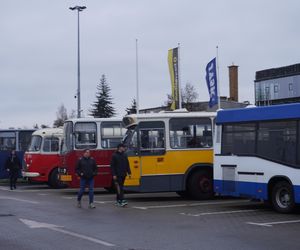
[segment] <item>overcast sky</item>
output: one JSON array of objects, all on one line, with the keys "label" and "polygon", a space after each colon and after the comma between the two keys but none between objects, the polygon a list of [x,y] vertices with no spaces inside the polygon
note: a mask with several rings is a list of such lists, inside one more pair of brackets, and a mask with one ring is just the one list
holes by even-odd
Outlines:
[{"label": "overcast sky", "polygon": [[300,1],[296,0],[277,1],[271,0],[253,0],[249,1],[233,0],[220,1],[184,0],[101,0],[79,1],[45,0],[1,0],[0,31],[0,84],[1,88],[0,109],[0,128],[17,127],[32,127],[35,123],[52,126],[59,106],[63,103],[69,112],[77,109],[77,102],[74,96],[77,90],[77,13],[67,8],[77,5],[84,5],[88,8],[80,13],[81,43],[81,98],[83,114],[87,115],[91,105],[95,100],[96,87],[102,74],[106,75],[118,115],[122,116],[136,94],[135,61],[135,39],[139,39],[140,108],[148,108],[162,105],[171,91],[167,59],[168,49],[181,45],[181,74],[182,86],[188,81],[195,86],[198,92],[200,101],[208,101],[208,93],[205,80],[205,66],[216,54],[216,46],[219,46],[220,87],[222,96],[228,96],[228,66],[233,63],[239,66],[239,100],[254,102],[254,85],[255,71],[299,63],[300,24]]}]

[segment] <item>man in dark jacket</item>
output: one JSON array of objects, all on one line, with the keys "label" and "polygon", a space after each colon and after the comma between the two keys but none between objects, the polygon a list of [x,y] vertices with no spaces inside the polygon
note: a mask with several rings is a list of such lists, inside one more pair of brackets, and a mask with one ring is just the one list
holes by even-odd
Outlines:
[{"label": "man in dark jacket", "polygon": [[6,169],[9,173],[10,181],[10,188],[11,190],[16,189],[16,185],[17,179],[19,175],[19,172],[22,166],[19,159],[16,154],[16,151],[14,150],[12,150],[10,155],[7,159],[5,165]]},{"label": "man in dark jacket", "polygon": [[123,192],[124,182],[126,177],[128,174],[130,178],[131,176],[131,172],[128,159],[126,154],[125,153],[126,149],[125,145],[121,143],[117,146],[117,150],[112,156],[111,163],[110,165],[114,183],[115,183],[117,194],[116,200],[116,205],[118,205],[122,206],[127,205],[127,201],[125,200],[124,199],[124,190]]},{"label": "man in dark jacket", "polygon": [[78,193],[77,199],[79,209],[81,206],[81,199],[83,195],[86,186],[88,185],[89,187],[89,208],[95,208],[95,205],[93,204],[94,198],[94,176],[97,175],[97,168],[96,161],[91,157],[90,156],[90,151],[91,150],[88,149],[84,150],[83,157],[80,158],[77,163],[76,169],[75,169],[77,174],[80,178],[80,189]]}]

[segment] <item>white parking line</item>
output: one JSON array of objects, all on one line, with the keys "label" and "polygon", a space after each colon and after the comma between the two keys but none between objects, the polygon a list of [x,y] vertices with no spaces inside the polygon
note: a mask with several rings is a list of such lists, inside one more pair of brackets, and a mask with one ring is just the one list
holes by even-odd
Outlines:
[{"label": "white parking line", "polygon": [[28,200],[22,199],[11,197],[0,196],[0,199],[12,200],[22,202],[34,204],[39,204],[39,202],[35,201]]},{"label": "white parking line", "polygon": [[250,209],[252,210],[238,210],[228,211],[212,212],[207,212],[196,214],[184,213],[180,213],[181,215],[190,216],[198,217],[199,216],[211,215],[228,214],[238,213],[249,212],[253,212],[258,210]]},{"label": "white parking line", "polygon": [[103,204],[109,203],[113,203],[116,201],[94,201],[94,203]]},{"label": "white parking line", "polygon": [[77,198],[78,197],[72,196],[60,196],[64,199],[69,199],[69,200]]},{"label": "white parking line", "polygon": [[144,210],[151,209],[167,208],[184,207],[202,206],[213,205],[227,204],[231,204],[238,203],[236,204],[243,202],[249,202],[249,200],[243,200],[241,201],[233,201],[215,202],[206,202],[198,203],[180,204],[166,205],[148,206],[133,206],[132,208]]},{"label": "white parking line", "polygon": [[257,226],[272,227],[273,225],[284,224],[296,223],[300,223],[300,220],[291,220],[289,221],[284,221],[272,222],[260,223],[250,222],[246,222],[246,224],[255,225]]}]

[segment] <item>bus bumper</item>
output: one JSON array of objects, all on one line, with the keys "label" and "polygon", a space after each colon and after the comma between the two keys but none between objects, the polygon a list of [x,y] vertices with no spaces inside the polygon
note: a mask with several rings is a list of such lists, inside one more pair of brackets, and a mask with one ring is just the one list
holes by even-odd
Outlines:
[{"label": "bus bumper", "polygon": [[41,176],[40,175],[40,173],[36,172],[30,172],[22,171],[22,176],[25,177],[32,178]]}]

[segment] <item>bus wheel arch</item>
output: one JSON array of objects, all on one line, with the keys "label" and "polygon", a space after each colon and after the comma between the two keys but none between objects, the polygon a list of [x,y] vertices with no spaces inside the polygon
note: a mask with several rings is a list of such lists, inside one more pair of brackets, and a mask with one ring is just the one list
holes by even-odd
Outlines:
[{"label": "bus wheel arch", "polygon": [[276,176],[272,178],[271,179],[268,184],[268,196],[273,208],[277,211],[281,213],[289,213],[293,211],[295,207],[295,203],[294,192],[292,183],[288,177],[284,176]]},{"label": "bus wheel arch", "polygon": [[48,176],[48,185],[52,188],[57,188],[57,189],[61,188],[65,188],[67,185],[63,183],[60,180],[59,182],[58,175],[58,167],[54,167],[50,172]]},{"label": "bus wheel arch", "polygon": [[194,199],[209,199],[213,197],[213,168],[211,164],[194,164],[194,165],[190,167],[186,174],[184,185],[187,192],[189,196],[190,197]]}]

